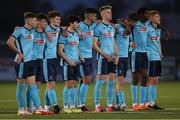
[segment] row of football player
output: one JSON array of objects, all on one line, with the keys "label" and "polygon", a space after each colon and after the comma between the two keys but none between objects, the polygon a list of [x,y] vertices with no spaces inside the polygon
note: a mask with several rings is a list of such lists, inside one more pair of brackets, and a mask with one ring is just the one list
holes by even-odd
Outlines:
[{"label": "row of football player", "polygon": [[[66,30],[59,27],[61,17],[59,13],[55,11],[51,11],[48,13],[49,25],[47,25],[47,17],[43,14],[38,14],[37,17],[32,13],[25,13],[24,17],[25,19],[25,24],[23,27],[17,28],[7,42],[8,46],[17,53],[15,66],[17,75],[17,86],[16,95],[19,109],[17,114],[29,114],[29,112],[25,110],[24,101],[25,97],[22,93],[25,89],[25,83],[28,83],[28,90],[27,95],[32,99],[35,112],[36,114],[43,113],[47,114],[52,112],[48,111],[51,105],[54,109],[54,113],[59,113],[60,109],[56,97],[55,84],[57,73],[56,69],[57,63],[57,53],[62,57],[65,62],[64,65],[64,73],[65,86],[63,92],[64,113],[65,112],[69,113],[74,112],[88,111],[85,105],[86,97],[91,80],[90,75],[92,71],[92,47],[99,53],[98,66],[97,70],[98,72],[94,93],[95,111],[97,112],[104,111],[100,105],[100,98],[101,88],[105,80],[107,81],[107,103],[106,112],[114,111],[112,103],[114,90],[115,74],[116,64],[118,71],[118,79],[116,83],[116,103],[115,108],[127,109],[124,99],[123,84],[127,69],[127,63],[129,44],[130,44],[132,52],[130,57],[131,59],[133,76],[131,89],[132,91],[132,103],[133,101],[132,109],[137,110],[147,108],[145,104],[145,99],[147,86],[148,84],[151,92],[155,96],[157,80],[160,73],[160,60],[147,59],[147,46],[148,41],[153,43],[149,43],[153,49],[148,53],[152,54],[155,50],[155,54],[148,56],[157,56],[157,58],[161,57],[159,28],[160,20],[159,12],[155,10],[149,10],[146,8],[141,8],[136,12],[130,13],[126,19],[118,20],[118,24],[112,25],[110,22],[112,17],[111,6],[102,6],[99,10],[102,20],[99,22],[95,22],[97,13],[95,9],[91,8],[86,9],[85,16],[85,20],[81,22],[78,16],[68,16],[68,23],[69,25]],[[40,86],[40,81],[44,79],[48,83],[45,92],[45,106],[44,111],[40,106],[39,94],[38,90]],[[76,95],[79,73],[76,71],[80,71],[83,82],[79,87],[79,91],[78,98],[79,102],[78,109],[75,107]],[[140,104],[137,104],[137,83],[138,85],[137,77],[139,74],[143,77],[141,82],[140,91]],[[151,78],[147,85],[147,68],[149,62],[152,69],[150,73]],[[153,98],[149,96],[152,107],[157,106],[155,103],[156,97]],[[38,81],[38,88],[34,81]],[[150,20],[146,19],[147,13]],[[81,60],[82,64],[77,64]],[[27,104],[27,108],[29,108],[30,104]],[[70,110],[68,106],[70,101]],[[158,54],[156,53],[158,49]]]}]

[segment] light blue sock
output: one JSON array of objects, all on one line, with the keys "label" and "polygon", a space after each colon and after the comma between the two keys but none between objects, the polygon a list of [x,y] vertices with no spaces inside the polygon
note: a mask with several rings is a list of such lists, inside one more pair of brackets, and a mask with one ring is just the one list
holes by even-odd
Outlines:
[{"label": "light blue sock", "polygon": [[57,98],[55,89],[48,89],[47,93],[48,91],[48,96],[50,103],[50,105],[54,106],[58,104],[57,102]]},{"label": "light blue sock", "polygon": [[108,80],[107,82],[106,95],[107,99],[106,97],[107,101],[107,106],[112,106],[114,93],[114,86],[115,80]]},{"label": "light blue sock", "polygon": [[150,88],[151,95],[150,96],[150,101],[154,101],[155,102],[157,98],[157,86],[155,85],[151,85]]},{"label": "light blue sock", "polygon": [[150,102],[150,89],[149,91],[150,87],[151,86],[147,86],[146,89],[146,98],[145,102],[148,103]]},{"label": "light blue sock", "polygon": [[132,100],[132,104],[137,104],[137,96],[138,90],[138,86],[132,85],[131,86],[131,92]]},{"label": "light blue sock", "polygon": [[44,104],[48,106],[50,106],[50,101],[48,97],[48,92],[49,91],[45,90],[44,97]]},{"label": "light blue sock", "polygon": [[63,92],[63,102],[64,106],[68,106],[70,95],[70,89],[66,87],[64,87]]},{"label": "light blue sock", "polygon": [[140,86],[140,90],[139,101],[140,104],[144,104],[146,99],[146,91],[147,89],[146,88],[148,87]]},{"label": "light blue sock", "polygon": [[77,91],[76,89],[77,93],[77,106],[81,105],[80,104],[79,92],[80,92],[81,83],[79,81],[77,88],[76,86]]},{"label": "light blue sock", "polygon": [[116,93],[118,94],[117,95],[121,105],[124,105],[125,104],[124,91],[120,91]]},{"label": "light blue sock", "polygon": [[84,83],[83,83],[80,88],[79,94],[80,102],[81,105],[85,105],[86,98],[89,86],[90,85],[88,85]]},{"label": "light blue sock", "polygon": [[27,84],[26,89],[26,108],[30,109],[31,105],[31,98],[29,86]]},{"label": "light blue sock", "polygon": [[116,106],[120,104],[117,93],[116,91],[115,96],[114,105]]},{"label": "light blue sock", "polygon": [[96,80],[96,84],[94,90],[94,99],[95,105],[100,105],[100,103],[101,91],[104,81],[102,80]]},{"label": "light blue sock", "polygon": [[24,101],[25,95],[24,97],[25,84],[17,83],[16,92],[16,97],[18,105],[19,110],[20,109],[24,108]]},{"label": "light blue sock", "polygon": [[69,91],[70,95],[70,104],[71,106],[75,106],[76,97],[77,93],[77,89],[75,88],[70,88],[70,93]]},{"label": "light blue sock", "polygon": [[39,93],[37,87],[37,85],[35,84],[30,84],[29,87],[31,98],[33,102],[33,103],[38,110],[40,107],[40,100]]}]

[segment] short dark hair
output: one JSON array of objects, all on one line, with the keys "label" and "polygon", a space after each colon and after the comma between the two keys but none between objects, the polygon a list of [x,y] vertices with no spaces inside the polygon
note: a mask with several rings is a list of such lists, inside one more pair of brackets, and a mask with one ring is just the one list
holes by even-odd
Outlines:
[{"label": "short dark hair", "polygon": [[46,14],[42,13],[37,13],[39,14],[36,14],[37,21],[43,20],[44,19],[48,21],[48,18]]},{"label": "short dark hair", "polygon": [[127,18],[130,20],[137,21],[138,19],[137,12],[133,11],[132,11],[128,14]]},{"label": "short dark hair", "polygon": [[79,22],[80,22],[80,17],[75,15],[69,15],[67,21],[68,19],[68,23],[70,26],[70,23]]},{"label": "short dark hair", "polygon": [[49,11],[48,13],[48,17],[49,19],[57,17],[61,17],[60,13],[57,11]]},{"label": "short dark hair", "polygon": [[137,15],[142,15],[144,14],[149,10],[151,9],[145,6],[142,7],[140,7],[137,11]]},{"label": "short dark hair", "polygon": [[97,10],[93,8],[86,8],[85,13],[86,14],[91,14],[89,13],[97,14]]},{"label": "short dark hair", "polygon": [[112,6],[108,5],[103,5],[105,6],[101,6],[99,9],[99,13],[100,12],[107,9],[112,9]]},{"label": "short dark hair", "polygon": [[36,15],[32,12],[25,12],[24,15],[24,19],[31,18],[36,18]]}]

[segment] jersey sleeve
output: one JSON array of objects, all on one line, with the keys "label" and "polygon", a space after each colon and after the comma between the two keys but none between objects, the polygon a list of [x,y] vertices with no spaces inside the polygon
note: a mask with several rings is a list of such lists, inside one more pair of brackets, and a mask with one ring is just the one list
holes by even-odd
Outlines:
[{"label": "jersey sleeve", "polygon": [[20,35],[21,33],[21,29],[19,28],[15,30],[12,34],[13,37],[17,39]]},{"label": "jersey sleeve", "polygon": [[94,36],[96,37],[100,37],[101,33],[99,26],[96,26],[94,30]]},{"label": "jersey sleeve", "polygon": [[58,43],[60,44],[64,44],[65,46],[66,42],[65,36],[64,38],[61,34],[58,39]]}]

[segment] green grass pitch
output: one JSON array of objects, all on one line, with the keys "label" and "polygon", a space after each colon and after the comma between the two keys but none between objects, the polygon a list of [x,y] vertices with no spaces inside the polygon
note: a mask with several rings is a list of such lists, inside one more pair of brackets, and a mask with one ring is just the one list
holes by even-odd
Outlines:
[{"label": "green grass pitch", "polygon": [[[40,115],[22,116],[18,116],[17,113],[17,105],[15,97],[16,85],[15,83],[0,83],[0,119],[180,119],[180,82],[173,81],[171,82],[160,82],[158,86],[158,104],[164,108],[165,108],[165,110],[157,111],[152,110],[150,111],[135,111],[123,112],[105,113],[107,112],[99,113],[92,113],[94,112],[89,113],[85,113],[67,114],[61,113],[57,115],[50,115],[52,116],[44,115]],[[93,92],[94,84],[92,84],[89,89],[87,101],[87,106],[92,110],[94,109],[93,94]],[[56,87],[59,105],[62,107],[62,92],[64,84],[62,83],[58,83]],[[127,105],[130,107],[131,103],[130,84],[126,84],[124,88]],[[106,85],[104,84],[102,92],[102,98],[101,102],[104,107],[106,106],[106,101],[105,97]],[[43,94],[45,89],[45,85],[43,84],[40,91],[41,99],[43,105]]]}]

